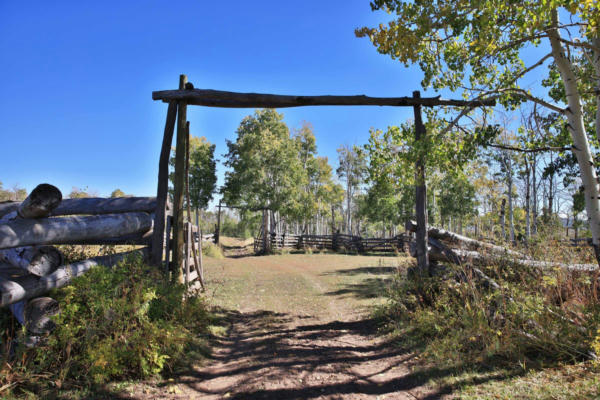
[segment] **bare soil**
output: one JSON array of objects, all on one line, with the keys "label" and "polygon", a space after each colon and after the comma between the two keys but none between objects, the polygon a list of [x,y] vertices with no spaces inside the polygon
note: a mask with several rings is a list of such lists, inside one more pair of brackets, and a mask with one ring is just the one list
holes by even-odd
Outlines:
[{"label": "bare soil", "polygon": [[222,260],[206,259],[208,298],[215,306],[215,312],[223,316],[224,328],[214,328],[212,339],[212,353],[209,358],[179,373],[167,382],[159,385],[146,383],[129,388],[127,398],[212,399],[432,399],[441,395],[426,384],[427,377],[411,372],[417,355],[398,347],[378,331],[379,323],[372,317],[374,308],[385,301],[383,296],[394,274],[410,261],[402,257],[325,254],[293,254],[256,257],[244,255],[243,244],[228,243],[225,253],[232,256]]}]

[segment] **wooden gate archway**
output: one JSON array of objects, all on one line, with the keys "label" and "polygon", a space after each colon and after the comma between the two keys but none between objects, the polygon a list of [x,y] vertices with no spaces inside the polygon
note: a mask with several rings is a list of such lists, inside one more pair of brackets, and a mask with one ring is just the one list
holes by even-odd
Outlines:
[{"label": "wooden gate archway", "polygon": [[[187,81],[187,75],[180,75],[179,90],[156,91],[152,93],[153,100],[161,100],[169,104],[159,162],[157,193],[157,209],[155,218],[151,260],[156,265],[161,265],[163,258],[165,239],[165,208],[167,203],[168,185],[168,163],[175,126],[177,125],[174,184],[173,216],[173,263],[171,269],[178,280],[182,281],[182,265],[184,257],[184,229],[183,206],[185,183],[186,152],[188,148],[189,122],[187,122],[187,105],[226,108],[281,108],[307,106],[379,106],[414,107],[416,141],[425,140],[426,130],[422,120],[421,107],[450,106],[472,108],[496,105],[494,99],[465,100],[443,99],[439,97],[420,97],[420,91],[414,91],[412,97],[371,97],[363,95],[347,96],[324,95],[320,96],[301,96],[248,93],[241,93],[204,89],[195,89],[193,85]],[[427,224],[425,170],[425,157],[421,156],[416,163],[416,250],[418,270],[421,274],[428,273],[429,265],[427,246]]]}]

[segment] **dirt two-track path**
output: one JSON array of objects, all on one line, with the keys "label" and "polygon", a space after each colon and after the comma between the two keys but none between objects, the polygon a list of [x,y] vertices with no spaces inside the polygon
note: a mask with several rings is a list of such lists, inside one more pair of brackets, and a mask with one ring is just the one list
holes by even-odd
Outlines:
[{"label": "dirt two-track path", "polygon": [[226,322],[221,332],[216,332],[212,339],[212,353],[207,360],[180,374],[167,385],[138,388],[133,397],[193,399],[438,399],[441,395],[426,385],[425,378],[411,371],[417,355],[401,348],[384,335],[378,333],[378,323],[372,318],[374,306],[385,301],[383,295],[399,265],[406,261],[395,257],[357,256],[330,254],[292,254],[261,257],[229,257],[222,260],[207,260],[208,296]]}]

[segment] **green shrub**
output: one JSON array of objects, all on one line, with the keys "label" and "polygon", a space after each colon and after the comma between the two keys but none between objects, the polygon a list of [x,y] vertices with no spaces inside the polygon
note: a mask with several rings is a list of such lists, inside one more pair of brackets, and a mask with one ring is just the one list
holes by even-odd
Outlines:
[{"label": "green shrub", "polygon": [[511,368],[522,363],[544,365],[561,362],[571,362],[588,358],[591,351],[599,352],[600,346],[597,332],[600,325],[600,310],[596,288],[589,279],[582,279],[585,274],[571,274],[561,270],[541,271],[521,269],[508,263],[482,268],[485,273],[501,286],[500,292],[486,287],[469,273],[469,268],[449,267],[442,276],[417,280],[397,278],[389,294],[389,302],[380,312],[389,318],[390,324],[405,343],[417,347],[425,357],[435,361],[437,365],[476,367],[493,363]]},{"label": "green shrub", "polygon": [[[26,380],[31,376],[45,376],[44,381],[60,387],[62,382],[77,381],[78,385],[91,386],[113,380],[143,378],[169,371],[192,347],[202,345],[197,336],[206,329],[208,316],[205,304],[201,298],[185,296],[183,285],[173,285],[157,270],[144,264],[139,257],[131,257],[113,268],[97,267],[73,281],[72,285],[57,291],[53,296],[60,302],[61,312],[55,319],[57,326],[42,346],[31,349],[19,346],[13,361],[4,365],[4,373],[0,379],[0,385]],[[4,325],[4,340],[11,331]]]}]

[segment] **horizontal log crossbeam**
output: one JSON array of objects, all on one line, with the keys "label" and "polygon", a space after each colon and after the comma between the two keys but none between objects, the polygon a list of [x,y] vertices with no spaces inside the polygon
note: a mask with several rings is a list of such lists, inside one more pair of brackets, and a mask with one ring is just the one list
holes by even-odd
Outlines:
[{"label": "horizontal log crossbeam", "polygon": [[165,102],[182,101],[189,105],[228,108],[282,108],[306,106],[401,106],[410,107],[418,105],[427,107],[440,106],[470,107],[487,106],[492,106],[496,104],[495,99],[465,100],[443,99],[438,96],[418,98],[408,97],[371,97],[364,95],[353,95],[347,96],[333,95],[311,96],[282,95],[253,93],[243,93],[206,89],[176,90],[153,91],[152,96],[153,100],[161,100]]}]

